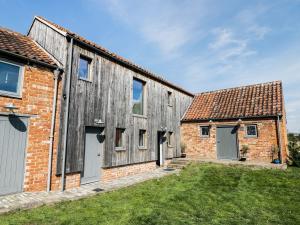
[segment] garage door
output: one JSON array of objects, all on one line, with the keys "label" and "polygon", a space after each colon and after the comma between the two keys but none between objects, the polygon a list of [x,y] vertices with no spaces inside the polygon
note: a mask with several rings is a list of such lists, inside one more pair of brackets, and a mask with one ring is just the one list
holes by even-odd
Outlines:
[{"label": "garage door", "polygon": [[218,159],[238,160],[237,136],[236,127],[230,126],[225,126],[223,127],[217,127],[217,155]]},{"label": "garage door", "polygon": [[27,138],[27,126],[28,122],[27,118],[24,118],[12,116],[0,116],[0,195],[3,195],[12,193],[21,192],[23,188],[25,155],[25,151]]}]

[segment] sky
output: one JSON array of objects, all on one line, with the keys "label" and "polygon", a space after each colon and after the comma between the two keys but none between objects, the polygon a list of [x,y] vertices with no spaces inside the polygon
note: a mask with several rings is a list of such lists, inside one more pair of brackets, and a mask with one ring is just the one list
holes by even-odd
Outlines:
[{"label": "sky", "polygon": [[150,0],[146,1],[134,0],[50,0],[0,0],[0,26],[8,28],[26,34],[35,15],[40,15],[77,33],[130,60],[176,84],[194,93],[276,80],[282,80],[288,123],[288,131],[300,133],[300,0],[253,0],[249,1],[241,0]]}]

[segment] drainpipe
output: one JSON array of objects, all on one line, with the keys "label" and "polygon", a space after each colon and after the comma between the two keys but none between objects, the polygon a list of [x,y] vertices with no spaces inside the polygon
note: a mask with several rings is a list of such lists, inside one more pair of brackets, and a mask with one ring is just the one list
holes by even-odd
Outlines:
[{"label": "drainpipe", "polygon": [[65,181],[65,174],[66,158],[67,138],[68,127],[69,109],[70,93],[71,87],[70,89],[71,81],[72,64],[73,44],[73,38],[71,38],[69,48],[68,62],[68,72],[67,76],[66,95],[66,108],[64,124],[64,136],[63,141],[62,164],[61,168],[62,172],[61,177],[61,189],[62,193],[64,191]]},{"label": "drainpipe", "polygon": [[281,164],[283,163],[282,160],[283,156],[282,158],[282,143],[281,136],[280,121],[280,117],[278,114],[277,119],[277,129],[278,133],[279,147],[279,155]]},{"label": "drainpipe", "polygon": [[53,98],[52,109],[51,128],[49,140],[49,152],[48,167],[48,171],[47,188],[47,192],[50,192],[51,187],[51,183],[52,165],[53,147],[54,131],[55,125],[56,109],[57,95],[58,89],[58,85],[60,70],[58,69],[57,68],[54,72],[54,88],[53,92],[54,92]]}]

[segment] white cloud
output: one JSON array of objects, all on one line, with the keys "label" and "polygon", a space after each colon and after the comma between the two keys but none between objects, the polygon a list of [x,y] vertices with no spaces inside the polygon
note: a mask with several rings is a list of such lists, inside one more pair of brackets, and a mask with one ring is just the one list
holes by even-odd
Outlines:
[{"label": "white cloud", "polygon": [[[130,27],[138,31],[147,42],[157,45],[164,55],[173,55],[177,56],[180,52],[180,48],[190,41],[192,41],[196,36],[199,40],[199,29],[201,18],[205,16],[204,11],[199,12],[198,7],[200,4],[203,9],[204,7],[203,1],[199,1],[195,0],[191,1],[176,1],[169,0],[161,1],[157,0],[147,1],[130,0],[126,1],[116,0],[108,0],[104,2],[111,14]],[[96,3],[100,2],[96,0],[90,0]]]}]

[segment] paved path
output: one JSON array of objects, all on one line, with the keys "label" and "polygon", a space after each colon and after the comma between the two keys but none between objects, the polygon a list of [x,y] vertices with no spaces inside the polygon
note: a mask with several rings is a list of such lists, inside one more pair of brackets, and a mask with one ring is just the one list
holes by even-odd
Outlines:
[{"label": "paved path", "polygon": [[97,194],[106,192],[121,188],[135,184],[148,180],[162,177],[171,174],[178,173],[178,170],[169,170],[160,168],[153,171],[145,173],[132,176],[125,177],[111,182],[105,183],[94,183],[81,186],[81,187],[65,191],[66,192],[27,192],[21,193],[5,196],[0,196],[0,214],[3,213],[13,211],[20,209],[26,209],[35,207],[47,204],[55,203],[67,200],[74,200]]}]

